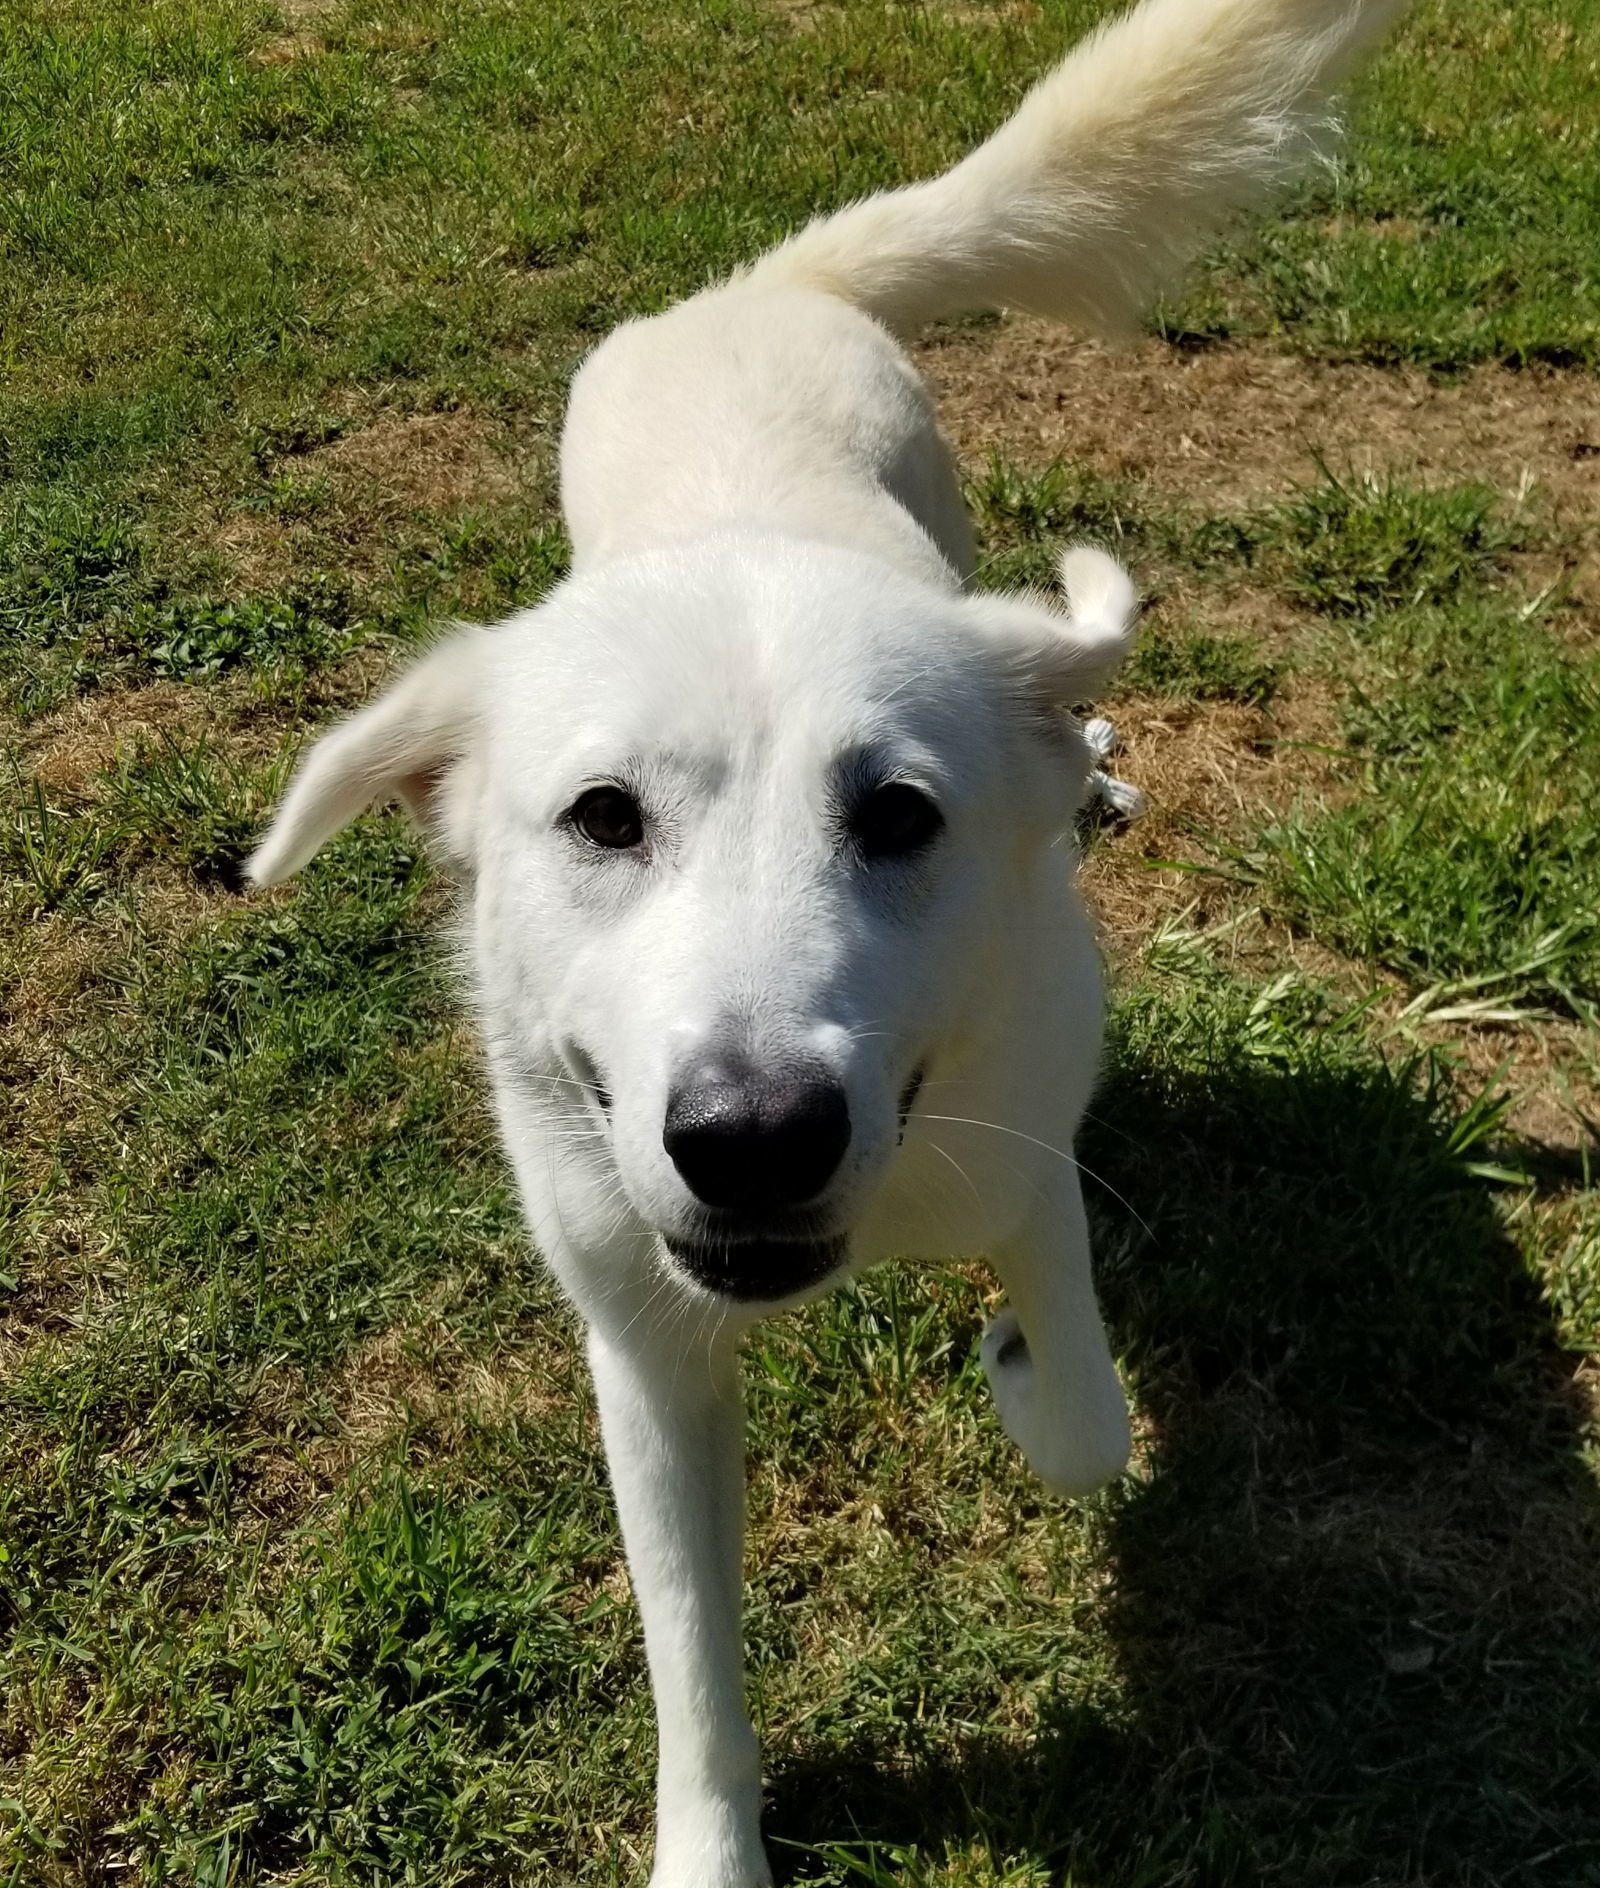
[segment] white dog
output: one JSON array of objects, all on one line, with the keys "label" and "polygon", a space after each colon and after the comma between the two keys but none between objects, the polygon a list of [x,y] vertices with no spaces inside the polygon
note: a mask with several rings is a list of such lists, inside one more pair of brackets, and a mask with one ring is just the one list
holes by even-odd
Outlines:
[{"label": "white dog", "polygon": [[1077,48],[991,140],[949,173],[817,221],[733,280],[610,336],[577,376],[563,443],[562,488],[575,572],[541,604],[493,630],[461,630],[312,750],[250,868],[258,884],[281,881],[369,804],[399,796],[464,878],[466,950],[502,1128],[533,1236],[586,1323],[604,1438],[647,1647],[661,1739],[654,1888],[747,1888],[770,1881],[759,1830],[761,1772],[741,1679],[742,1434],[736,1348],[749,1325],[893,1254],[987,1253],[1010,1296],[980,1351],[1002,1423],[1046,1484],[1074,1495],[1117,1475],[1130,1449],[1127,1411],[1095,1302],[1072,1139],[1096,1073],[1102,1022],[1101,968],[1077,889],[1070,827],[1091,763],[1072,708],[1095,694],[1126,649],[1135,594],[1110,557],[1079,547],[1060,559],[1065,602],[973,592],[970,528],[926,392],[891,332],[966,310],[1017,305],[1099,328],[1125,326],[1179,262],[1316,141],[1331,87],[1387,9],[1386,0],[1154,0]]}]

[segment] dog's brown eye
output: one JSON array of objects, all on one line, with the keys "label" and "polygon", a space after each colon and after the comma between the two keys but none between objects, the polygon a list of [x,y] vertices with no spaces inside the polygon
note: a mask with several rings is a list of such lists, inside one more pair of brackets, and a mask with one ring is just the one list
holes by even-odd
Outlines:
[{"label": "dog's brown eye", "polygon": [[899,856],[921,850],[936,837],[944,822],[937,806],[920,790],[906,783],[890,782],[875,789],[858,804],[850,820],[850,832],[862,854],[869,859]]},{"label": "dog's brown eye", "polygon": [[604,786],[590,789],[580,797],[571,810],[570,819],[579,832],[596,845],[608,849],[630,849],[640,845],[644,837],[644,818],[638,803],[622,789],[614,786]]}]

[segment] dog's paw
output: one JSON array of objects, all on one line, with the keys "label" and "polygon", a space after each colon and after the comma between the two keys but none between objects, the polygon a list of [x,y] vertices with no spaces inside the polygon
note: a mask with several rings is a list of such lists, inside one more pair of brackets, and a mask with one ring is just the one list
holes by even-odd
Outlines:
[{"label": "dog's paw", "polygon": [[1092,1383],[1046,1386],[1039,1381],[1031,1352],[1015,1311],[1006,1307],[988,1324],[980,1344],[980,1358],[1002,1425],[1041,1480],[1057,1494],[1084,1495],[1114,1479],[1126,1465],[1131,1444],[1126,1401],[1120,1384],[1109,1362]]}]

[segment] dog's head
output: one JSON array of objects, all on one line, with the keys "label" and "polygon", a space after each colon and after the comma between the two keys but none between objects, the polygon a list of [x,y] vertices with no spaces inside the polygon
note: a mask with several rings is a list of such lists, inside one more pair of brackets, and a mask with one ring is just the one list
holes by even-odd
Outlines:
[{"label": "dog's head", "polygon": [[731,1297],[774,1301],[806,1290],[844,1260],[852,1227],[888,1177],[905,1118],[927,1069],[955,1056],[1005,973],[1006,928],[1027,920],[1027,889],[1081,800],[1091,761],[1069,708],[1092,695],[1124,654],[1134,612],[1132,586],[1108,556],[1078,548],[1062,559],[1066,608],[1040,597],[960,595],[918,586],[883,564],[817,545],[713,541],[603,566],[498,629],[461,631],[312,749],[249,870],[259,884],[286,878],[364,806],[399,796],[422,818],[469,884],[471,946],[479,998],[501,1078],[583,1121],[585,1159],[601,1148],[632,1210],[697,1286]]}]

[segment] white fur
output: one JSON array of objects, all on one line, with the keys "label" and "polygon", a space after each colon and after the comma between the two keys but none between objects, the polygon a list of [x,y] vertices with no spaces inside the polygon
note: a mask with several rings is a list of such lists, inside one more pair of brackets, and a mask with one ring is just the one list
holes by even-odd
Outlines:
[{"label": "white fur", "polygon": [[[1312,0],[1152,0],[1072,55],[990,142],[945,177],[870,200],[811,226],[731,282],[611,335],[576,378],[563,445],[562,485],[575,571],[544,603],[492,631],[460,631],[311,751],[250,868],[262,885],[291,874],[364,805],[398,794],[420,814],[461,876],[474,1003],[488,1044],[497,1111],[533,1236],[583,1318],[661,1725],[655,1888],[749,1888],[769,1880],[759,1832],[760,1771],[740,1674],[741,1441],[736,1345],[750,1322],[773,1307],[706,1289],[662,1243],[693,1237],[700,1209],[662,1140],[669,1094],[696,1058],[732,1039],[759,1069],[819,1069],[848,1099],[850,1143],[815,1212],[848,1254],[822,1285],[893,1254],[988,1253],[1011,1300],[981,1345],[1001,1421],[1051,1487],[1078,1494],[1119,1473],[1130,1445],[1126,1407],[1095,1304],[1072,1138],[1096,1074],[1102,986],[1068,835],[1092,760],[1070,710],[1100,687],[1128,646],[1132,585],[1105,554],[1079,546],[1060,560],[1064,598],[970,594],[971,534],[926,391],[885,326],[1005,301],[1104,325],[1125,320],[1227,211],[1273,182],[1324,118],[1327,86],[1388,7]],[[940,804],[944,829],[923,854],[884,866],[840,842],[841,807],[866,768],[914,784]],[[601,852],[565,817],[585,789],[619,780],[651,821],[644,847]],[[902,1133],[900,1100],[918,1070],[923,1084]]]}]

